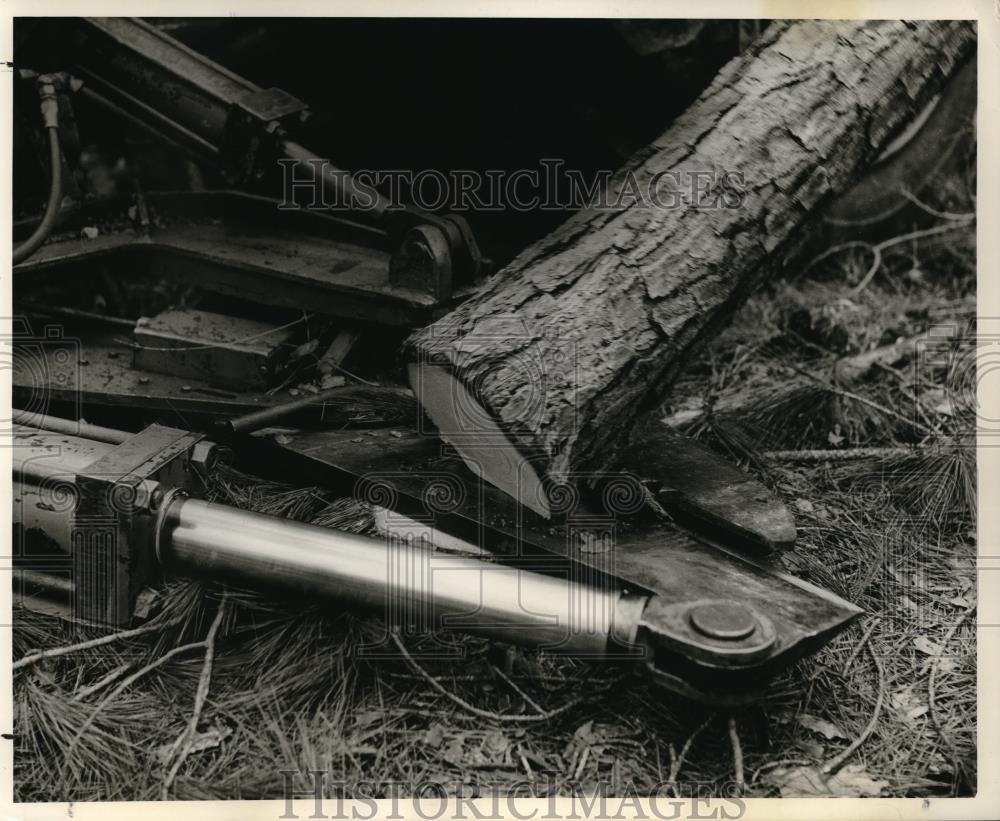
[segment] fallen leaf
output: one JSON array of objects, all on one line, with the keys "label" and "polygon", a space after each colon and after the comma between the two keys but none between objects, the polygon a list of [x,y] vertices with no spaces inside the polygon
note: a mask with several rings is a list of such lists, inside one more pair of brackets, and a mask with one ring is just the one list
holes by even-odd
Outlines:
[{"label": "fallen leaf", "polygon": [[942,647],[925,636],[919,636],[912,641],[914,645],[919,651],[929,655],[936,656],[940,656],[942,652]]},{"label": "fallen leaf", "polygon": [[924,666],[926,669],[933,663],[935,663],[939,673],[948,673],[954,671],[958,664],[953,656],[942,655],[933,660],[929,659],[925,661]]},{"label": "fallen leaf", "polygon": [[891,565],[886,565],[886,569],[888,573],[892,576],[895,581],[901,584],[905,584],[905,580],[903,576]]},{"label": "fallen leaf", "polygon": [[949,398],[946,399],[933,407],[933,410],[937,413],[949,417],[954,415],[954,408],[952,400]]},{"label": "fallen leaf", "polygon": [[917,707],[923,702],[913,692],[914,687],[912,684],[898,690],[890,695],[890,701],[895,710],[902,715],[906,715]]},{"label": "fallen leaf", "polygon": [[573,740],[580,744],[591,744],[600,739],[600,734],[594,732],[594,720],[589,720],[578,727],[574,733]]},{"label": "fallen leaf", "polygon": [[444,739],[444,728],[439,724],[435,724],[426,730],[423,738],[423,742],[428,745],[435,748],[439,747],[442,743]]},{"label": "fallen leaf", "polygon": [[291,354],[290,359],[295,360],[311,354],[315,352],[319,343],[319,339],[312,339],[294,349],[293,353]]},{"label": "fallen leaf", "polygon": [[823,736],[828,739],[848,739],[849,737],[833,723],[807,713],[803,713],[798,716],[798,721],[801,725],[814,732]]},{"label": "fallen leaf", "polygon": [[446,761],[457,766],[462,765],[464,758],[464,736],[460,735],[453,738],[445,749],[443,757]]},{"label": "fallen leaf", "polygon": [[924,636],[919,636],[913,640],[914,646],[921,652],[931,657],[926,659],[921,667],[921,672],[928,670],[932,664],[936,664],[938,668],[939,672],[946,673],[953,671],[957,665],[955,658],[950,655],[946,654],[943,647]]},{"label": "fallen leaf", "polygon": [[907,718],[912,719],[918,718],[928,712],[928,705],[922,704],[913,708],[907,712]]},{"label": "fallen leaf", "polygon": [[[231,734],[230,728],[213,728],[205,732],[198,733],[192,737],[188,748],[188,755],[217,747]],[[165,766],[174,755],[180,752],[173,742],[163,745],[156,750],[156,756]]]},{"label": "fallen leaf", "polygon": [[501,757],[506,753],[510,746],[509,738],[500,730],[493,730],[486,735],[483,741],[483,750],[495,756]]},{"label": "fallen leaf", "polygon": [[148,617],[156,600],[159,595],[159,591],[147,587],[142,589],[136,597],[136,603],[133,612],[134,617],[141,619]]},{"label": "fallen leaf", "polygon": [[375,710],[361,711],[354,714],[354,724],[356,728],[363,728],[377,723],[381,723],[385,721],[385,713]]},{"label": "fallen leaf", "polygon": [[812,758],[818,760],[823,760],[825,753],[825,746],[818,742],[808,739],[796,739],[794,742],[795,746],[805,752]]},{"label": "fallen leaf", "polygon": [[873,779],[860,764],[852,764],[845,767],[832,776],[824,776],[818,768],[803,766],[788,768],[777,768],[766,775],[763,780],[778,788],[783,797],[808,796],[860,797],[880,795],[883,789],[889,786],[888,782]]}]

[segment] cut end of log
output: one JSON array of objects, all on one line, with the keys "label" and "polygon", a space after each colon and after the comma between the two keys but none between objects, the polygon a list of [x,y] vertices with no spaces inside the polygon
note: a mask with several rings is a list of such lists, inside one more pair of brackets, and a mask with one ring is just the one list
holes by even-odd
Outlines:
[{"label": "cut end of log", "polygon": [[465,463],[475,474],[545,518],[551,518],[551,510],[543,484],[536,470],[486,409],[463,384],[444,368],[426,363],[415,363],[408,366],[409,381],[419,402],[437,428],[442,440],[454,447]]}]

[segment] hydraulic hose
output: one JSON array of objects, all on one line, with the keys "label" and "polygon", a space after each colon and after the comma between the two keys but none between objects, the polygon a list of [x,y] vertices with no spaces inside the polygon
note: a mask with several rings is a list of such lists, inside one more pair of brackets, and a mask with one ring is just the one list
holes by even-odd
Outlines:
[{"label": "hydraulic hose", "polygon": [[58,104],[54,85],[50,82],[39,82],[42,115],[48,136],[51,175],[48,200],[42,220],[28,239],[13,249],[12,260],[14,265],[21,263],[37,251],[50,235],[55,225],[62,199],[63,192],[61,151],[58,130]]}]

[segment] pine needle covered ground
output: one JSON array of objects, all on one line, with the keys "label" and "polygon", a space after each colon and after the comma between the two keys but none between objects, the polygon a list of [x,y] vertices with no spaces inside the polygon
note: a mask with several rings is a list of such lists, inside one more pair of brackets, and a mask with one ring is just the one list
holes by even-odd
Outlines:
[{"label": "pine needle covered ground", "polygon": [[[851,246],[786,275],[748,303],[730,329],[692,367],[662,412],[665,422],[701,438],[764,480],[795,510],[799,542],[784,558],[787,569],[864,607],[865,618],[774,683],[763,703],[729,714],[686,704],[623,667],[557,659],[462,636],[440,637],[461,661],[416,662],[402,655],[382,624],[324,607],[268,600],[250,592],[176,579],[157,592],[147,628],[98,646],[71,647],[100,635],[18,608],[14,614],[15,796],[22,801],[281,797],[287,771],[324,770],[328,795],[359,782],[376,782],[369,794],[407,793],[423,782],[440,782],[450,792],[529,782],[537,795],[599,789],[607,793],[794,795],[969,796],[976,784],[976,572],[974,421],[974,224],[970,218],[953,213],[886,249],[873,276],[869,249]],[[364,533],[374,528],[369,509],[355,500],[332,497],[325,489],[281,487],[227,469],[214,476],[212,497],[241,507]],[[927,328],[945,323],[957,330],[958,342],[926,342]],[[359,651],[374,644],[395,654],[387,661]],[[295,789],[309,791],[312,782],[295,775]],[[407,637],[402,643],[414,656],[420,641]],[[33,654],[67,647],[69,651],[38,658]]]}]

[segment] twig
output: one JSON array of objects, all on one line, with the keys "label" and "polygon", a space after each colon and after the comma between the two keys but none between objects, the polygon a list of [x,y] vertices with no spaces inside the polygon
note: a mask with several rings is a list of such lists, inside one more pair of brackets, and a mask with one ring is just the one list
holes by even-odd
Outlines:
[{"label": "twig", "polygon": [[951,224],[913,231],[884,241],[875,245],[859,240],[853,240],[829,247],[806,264],[802,273],[807,272],[820,262],[836,253],[854,248],[863,248],[872,254],[872,262],[863,278],[848,292],[855,297],[870,283],[882,265],[882,252],[898,244],[909,241],[939,234],[965,226],[976,215],[958,215],[945,212],[934,212],[927,206],[920,204],[924,209],[944,219],[951,220]]},{"label": "twig", "polygon": [[829,391],[844,398],[852,399],[868,406],[875,410],[888,414],[929,434],[936,433],[931,429],[925,425],[907,417],[889,408],[863,396],[855,393],[831,386],[826,386]]},{"label": "twig", "polygon": [[677,790],[676,780],[688,752],[692,744],[695,739],[715,717],[716,713],[712,712],[689,736],[682,747],[680,753],[675,757],[671,754],[672,761],[670,770],[667,781],[675,797],[679,797]]},{"label": "twig", "polygon": [[172,744],[165,758],[168,762],[179,746],[183,745],[161,787],[161,800],[167,800],[170,789],[181,767],[191,751],[200,718],[209,693],[213,668],[216,636],[226,611],[227,604],[226,593],[224,593],[216,614],[204,640],[205,650],[203,665],[196,692],[194,705],[190,719],[185,729]]},{"label": "twig", "polygon": [[864,276],[848,293],[852,296],[856,296],[865,288],[874,277],[882,265],[882,255],[880,245],[875,245],[870,248],[874,257],[868,270]]},{"label": "twig", "polygon": [[878,411],[894,417],[926,433],[932,435],[936,432],[926,426],[868,398],[832,385],[796,365],[789,363],[788,367],[823,387],[827,391],[835,395],[862,403]]},{"label": "twig", "polygon": [[815,265],[827,258],[841,251],[853,248],[863,248],[870,251],[873,247],[870,243],[859,240],[852,240],[829,247],[806,264],[802,272],[805,273],[812,269]]},{"label": "twig", "polygon": [[958,221],[967,222],[976,218],[975,212],[960,213],[941,211],[934,208],[921,200],[915,194],[903,188],[901,192],[904,197],[917,206],[926,213],[937,218],[953,221]]},{"label": "twig", "polygon": [[844,665],[841,674],[845,676],[862,650],[866,645],[875,629],[881,621],[881,617],[876,617],[871,622],[858,644],[854,649]]},{"label": "twig", "polygon": [[871,719],[857,739],[844,750],[822,766],[821,772],[825,775],[835,772],[855,752],[861,747],[874,730],[880,717],[885,695],[884,680],[884,672],[881,661],[873,647],[869,641],[867,647],[877,671],[878,681],[878,691]]},{"label": "twig", "polygon": [[888,447],[874,448],[854,448],[841,450],[825,449],[788,450],[765,451],[761,454],[766,458],[781,461],[786,461],[816,463],[827,461],[847,461],[876,458],[881,459],[914,454],[915,449],[906,447]]},{"label": "twig", "polygon": [[581,702],[580,698],[573,699],[555,709],[535,714],[519,715],[504,714],[482,709],[471,704],[450,691],[426,671],[412,656],[403,644],[397,633],[394,629],[390,633],[395,644],[410,666],[438,692],[466,711],[476,716],[502,722],[537,722],[546,721],[571,709]]},{"label": "twig", "polygon": [[501,670],[496,665],[492,665],[494,672],[530,706],[538,713],[543,713],[546,711],[540,706],[521,688],[508,676]]},{"label": "twig", "polygon": [[53,658],[131,638],[157,630],[165,629],[177,623],[178,619],[162,623],[151,622],[139,627],[99,637],[72,645],[53,648],[25,656],[13,662],[12,669],[17,670],[34,664],[46,658]]},{"label": "twig", "polygon": [[133,666],[134,662],[128,662],[119,666],[95,683],[81,689],[74,695],[73,700],[77,701],[82,700],[116,680],[126,673]]},{"label": "twig", "polygon": [[745,786],[743,753],[736,723],[734,716],[731,714],[728,718],[728,731],[733,753],[734,769],[735,782],[741,796],[745,791]]},{"label": "twig", "polygon": [[[232,345],[242,345],[290,328],[302,322],[306,321],[307,317],[303,317],[280,326],[269,329],[238,340],[200,345],[185,346],[184,351],[195,351],[210,350]],[[177,347],[155,347],[145,346],[128,339],[116,339],[115,341],[125,346],[138,350],[158,352],[177,352]]]},{"label": "twig", "polygon": [[84,733],[88,730],[105,706],[138,679],[155,669],[173,657],[187,651],[204,647],[205,641],[200,641],[173,648],[157,659],[128,677],[96,706],[94,710],[77,732],[67,748],[67,757],[75,747]]},{"label": "twig", "polygon": [[964,227],[966,222],[962,221],[909,232],[886,240],[876,245],[871,246],[874,256],[873,264],[862,280],[849,291],[850,296],[857,296],[869,283],[881,266],[882,258],[882,252],[894,246],[909,241],[934,236]]},{"label": "twig", "polygon": [[333,369],[348,377],[356,380],[366,385],[373,387],[380,387],[379,383],[368,380],[361,377],[356,374],[349,371],[338,365],[330,365]]},{"label": "twig", "polygon": [[[943,730],[935,708],[936,696],[936,679],[939,666],[940,656],[931,663],[928,679],[928,711],[938,735],[945,741],[952,755],[953,760],[957,761],[958,757],[956,748],[950,737]],[[941,643],[942,653],[969,616],[977,609],[975,605],[962,613],[945,635]]]},{"label": "twig", "polygon": [[766,762],[756,769],[751,777],[751,783],[756,783],[761,773],[765,770],[786,766],[808,766],[813,764],[813,760],[802,758],[789,758],[770,761]]}]

